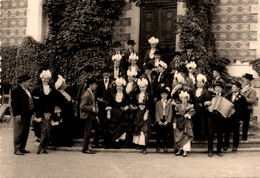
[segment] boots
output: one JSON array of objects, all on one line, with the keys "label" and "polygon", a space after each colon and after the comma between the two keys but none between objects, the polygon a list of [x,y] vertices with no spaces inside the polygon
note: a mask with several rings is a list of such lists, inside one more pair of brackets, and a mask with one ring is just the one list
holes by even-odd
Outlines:
[{"label": "boots", "polygon": [[39,147],[37,153],[38,154],[40,154],[42,149],[42,147]]},{"label": "boots", "polygon": [[44,146],[43,151],[44,154],[48,154],[46,146],[45,148]]}]

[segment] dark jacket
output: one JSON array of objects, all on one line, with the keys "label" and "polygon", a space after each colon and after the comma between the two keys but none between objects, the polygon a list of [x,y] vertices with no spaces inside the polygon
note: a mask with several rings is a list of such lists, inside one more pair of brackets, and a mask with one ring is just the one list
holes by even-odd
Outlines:
[{"label": "dark jacket", "polygon": [[21,115],[25,115],[32,111],[30,110],[29,109],[29,97],[23,88],[19,85],[12,91],[11,96],[11,105],[13,110],[13,114],[14,116]]}]

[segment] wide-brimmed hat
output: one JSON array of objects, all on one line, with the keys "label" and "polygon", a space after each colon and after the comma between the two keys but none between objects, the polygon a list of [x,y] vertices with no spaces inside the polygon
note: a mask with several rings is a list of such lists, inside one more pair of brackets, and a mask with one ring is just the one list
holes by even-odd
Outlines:
[{"label": "wide-brimmed hat", "polygon": [[122,44],[118,41],[114,42],[113,41],[112,48],[114,48],[122,47]]},{"label": "wide-brimmed hat", "polygon": [[161,87],[160,86],[159,91],[160,96],[162,93],[167,93],[169,97],[170,93],[170,91],[165,87]]},{"label": "wide-brimmed hat", "polygon": [[246,73],[242,76],[247,79],[252,80],[254,79],[252,74]]},{"label": "wide-brimmed hat", "polygon": [[194,47],[194,45],[193,44],[189,44],[184,48],[189,49],[193,49]]},{"label": "wide-brimmed hat", "polygon": [[18,81],[16,81],[20,84],[26,81],[31,79],[31,77],[26,74],[24,75],[22,75],[18,77]]},{"label": "wide-brimmed hat", "polygon": [[87,73],[88,72],[93,72],[95,70],[93,66],[91,65],[87,65],[84,67],[84,71]]},{"label": "wide-brimmed hat", "polygon": [[214,89],[216,86],[220,86],[223,90],[224,88],[224,84],[220,81],[216,81],[213,85]]},{"label": "wide-brimmed hat", "polygon": [[110,68],[103,68],[101,72],[102,74],[105,73],[110,73],[112,71],[108,69]]},{"label": "wide-brimmed hat", "polygon": [[130,45],[135,45],[136,44],[134,40],[128,40],[127,43],[128,45],[132,44]]},{"label": "wide-brimmed hat", "polygon": [[149,61],[148,61],[144,67],[144,69],[153,69],[155,67],[152,60],[151,60]]},{"label": "wide-brimmed hat", "polygon": [[181,52],[177,51],[175,53],[174,51],[174,56],[181,56]]},{"label": "wide-brimmed hat", "polygon": [[177,70],[179,72],[185,73],[188,74],[189,72],[186,67],[185,65],[181,65]]},{"label": "wide-brimmed hat", "polygon": [[237,87],[241,89],[242,88],[242,84],[241,83],[237,81],[233,81],[232,84],[232,85],[236,85]]}]

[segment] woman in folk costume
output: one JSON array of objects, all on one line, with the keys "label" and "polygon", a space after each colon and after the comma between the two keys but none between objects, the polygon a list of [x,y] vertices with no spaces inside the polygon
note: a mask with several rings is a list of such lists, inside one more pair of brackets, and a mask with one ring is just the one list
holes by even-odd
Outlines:
[{"label": "woman in folk costume", "polygon": [[143,63],[142,67],[143,66],[149,61],[153,59],[154,59],[154,54],[157,49],[156,48],[157,44],[159,43],[159,39],[154,37],[150,37],[152,38],[148,39],[148,41],[150,45],[150,49],[148,49],[145,55]]},{"label": "woman in folk costume", "polygon": [[140,71],[141,71],[138,65],[137,64],[137,63],[139,59],[139,57],[134,53],[129,56],[129,60],[130,66],[129,65],[128,70],[132,72],[133,71],[134,71],[138,74],[136,75],[137,77],[139,73],[140,76]]},{"label": "woman in folk costume", "polygon": [[148,94],[146,91],[148,85],[148,81],[146,79],[142,78],[143,79],[138,79],[137,83],[139,87],[140,93],[139,92],[136,96],[136,111],[133,117],[133,143],[134,143],[143,147],[142,152],[144,154],[148,153],[147,152],[146,148],[148,144],[149,135],[150,131],[150,127],[151,123],[149,116],[149,111]]},{"label": "woman in folk costume", "polygon": [[73,107],[73,101],[71,97],[65,90],[67,87],[67,85],[65,79],[60,75],[58,75],[58,78],[55,84],[55,89],[56,87],[57,92],[56,96],[57,102],[61,110],[60,116],[61,118],[62,119],[60,124],[59,125],[59,129],[57,135],[57,146],[71,146],[72,144],[72,136],[74,129],[74,125],[75,119]]},{"label": "woman in folk costume", "polygon": [[194,87],[192,79],[188,76],[188,72],[187,68],[183,65],[178,68],[178,72],[174,75],[174,78],[172,84],[172,90],[171,95],[173,99],[173,101],[177,102],[177,104],[181,103],[179,96],[181,90],[187,91],[190,95],[192,93],[195,87]]},{"label": "woman in folk costume", "polygon": [[120,67],[121,58],[122,60],[122,55],[120,54],[116,54],[112,56],[113,63],[113,67],[109,69],[113,70],[112,71],[112,75],[114,79],[121,78],[119,77],[125,78],[125,72],[121,66]]},{"label": "woman in folk costume", "polygon": [[118,146],[119,146],[118,142],[124,140],[125,140],[126,137],[125,120],[127,120],[127,116],[126,111],[127,111],[129,107],[128,106],[126,94],[124,92],[124,86],[126,86],[126,81],[122,78],[117,78],[115,82],[116,86],[116,93],[112,94],[110,101],[107,107],[106,106],[107,114],[107,120],[108,118],[107,125],[107,138],[106,142],[108,147],[112,145],[110,144],[113,142]]},{"label": "woman in folk costume", "polygon": [[177,151],[176,156],[178,156],[182,154],[182,152],[184,157],[188,156],[187,155],[187,152],[190,151],[191,147],[191,142],[193,139],[192,123],[191,119],[194,114],[195,114],[195,110],[193,109],[193,105],[188,103],[190,96],[186,91],[182,91],[179,95],[180,99],[182,103],[177,105],[175,108],[176,112],[176,114],[173,121],[174,137],[175,142],[174,146]]},{"label": "woman in folk costume", "polygon": [[194,86],[196,84],[195,73],[197,66],[195,62],[193,61],[191,62],[189,62],[186,66],[188,70],[189,73],[188,74],[189,78],[191,78],[193,82]]},{"label": "woman in folk costume", "polygon": [[48,153],[47,151],[47,147],[49,143],[50,139],[51,129],[51,125],[54,126],[59,124],[59,120],[55,120],[55,113],[61,112],[60,111],[57,106],[56,108],[55,106],[56,100],[55,89],[50,86],[49,82],[51,78],[51,72],[48,70],[43,70],[41,74],[40,75],[41,81],[42,79],[42,84],[36,87],[33,91],[33,97],[34,99],[36,116],[35,121],[37,122],[41,122],[41,131],[40,144],[38,148],[37,154],[40,154],[41,150],[43,150],[43,153]]},{"label": "woman in folk costume", "polygon": [[193,93],[192,102],[193,100],[194,108],[196,113],[195,113],[194,117],[192,117],[194,132],[194,139],[197,140],[203,140],[206,138],[207,130],[207,124],[206,111],[206,107],[204,104],[205,100],[206,102],[209,96],[208,91],[205,87],[206,81],[207,83],[207,77],[202,74],[198,74],[196,78],[197,79],[196,88]]},{"label": "woman in folk costume", "polygon": [[132,122],[133,113],[134,113],[136,108],[135,103],[135,98],[137,93],[138,87],[136,81],[137,72],[134,70],[130,71],[129,69],[127,72],[128,79],[128,83],[126,85],[126,89],[125,89],[127,100],[129,104],[129,108],[126,112],[128,116],[126,122],[127,135],[126,136],[126,141],[129,147],[131,145],[132,141]]}]

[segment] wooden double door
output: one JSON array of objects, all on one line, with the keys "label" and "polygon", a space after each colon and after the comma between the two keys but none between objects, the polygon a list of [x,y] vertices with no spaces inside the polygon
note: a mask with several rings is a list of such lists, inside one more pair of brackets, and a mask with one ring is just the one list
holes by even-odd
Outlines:
[{"label": "wooden double door", "polygon": [[140,28],[139,43],[139,52],[142,58],[144,56],[146,51],[150,46],[148,39],[153,36],[159,39],[159,45],[162,50],[163,56],[165,60],[170,60],[168,59],[172,57],[175,50],[176,42],[176,28],[177,8],[177,4],[175,0],[149,0],[141,6]]}]

